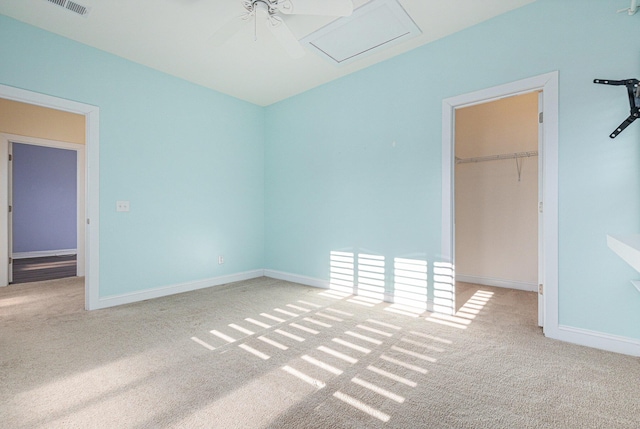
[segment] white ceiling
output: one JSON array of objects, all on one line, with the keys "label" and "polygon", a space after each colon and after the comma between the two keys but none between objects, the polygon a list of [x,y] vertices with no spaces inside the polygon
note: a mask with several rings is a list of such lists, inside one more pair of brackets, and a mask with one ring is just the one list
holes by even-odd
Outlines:
[{"label": "white ceiling", "polygon": [[[258,41],[253,41],[253,28],[250,24],[221,47],[216,48],[211,45],[211,35],[231,17],[242,11],[239,0],[73,0],[91,8],[90,15],[83,17],[43,0],[0,0],[0,13],[24,22],[198,84],[262,106],[268,105],[366,67],[527,4],[536,0],[398,0],[422,31],[422,35],[399,45],[341,67],[335,66],[309,51],[302,59],[291,59],[268,31],[258,31]],[[300,39],[336,18],[288,15],[284,19],[296,37]],[[354,0],[354,7],[360,6],[369,0]]]}]

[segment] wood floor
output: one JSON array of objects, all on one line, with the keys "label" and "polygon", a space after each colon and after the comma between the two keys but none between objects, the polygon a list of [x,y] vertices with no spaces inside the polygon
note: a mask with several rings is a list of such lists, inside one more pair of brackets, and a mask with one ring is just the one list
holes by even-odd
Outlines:
[{"label": "wood floor", "polygon": [[76,264],[76,255],[68,256],[41,257],[37,258],[13,259],[13,279],[12,284],[24,283],[56,279],[76,276],[77,271]]}]

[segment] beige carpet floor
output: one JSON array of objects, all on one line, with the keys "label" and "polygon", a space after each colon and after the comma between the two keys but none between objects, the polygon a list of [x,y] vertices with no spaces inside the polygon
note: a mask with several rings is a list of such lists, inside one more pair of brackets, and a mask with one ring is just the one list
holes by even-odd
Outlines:
[{"label": "beige carpet floor", "polygon": [[267,278],[262,278],[94,312],[84,312],[82,279],[75,278],[12,286],[0,290],[0,427],[13,428],[640,428],[640,359],[545,339],[536,323],[536,294],[511,290],[459,284],[468,299],[454,318],[425,313],[419,316],[385,303],[374,304],[365,300]]}]

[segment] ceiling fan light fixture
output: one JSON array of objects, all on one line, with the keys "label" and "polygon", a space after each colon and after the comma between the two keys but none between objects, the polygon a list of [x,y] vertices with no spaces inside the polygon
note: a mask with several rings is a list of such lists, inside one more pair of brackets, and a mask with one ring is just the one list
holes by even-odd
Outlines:
[{"label": "ceiling fan light fixture", "polygon": [[253,17],[254,35],[254,40],[257,40],[258,15],[262,16],[260,20],[266,22],[267,27],[291,57],[299,58],[305,55],[305,51],[298,39],[286,24],[280,15],[285,16],[289,14],[343,16],[351,13],[353,9],[353,0],[239,0],[245,11],[243,15],[231,17],[213,34],[211,45],[219,47],[228,40],[243,27],[245,22]]},{"label": "ceiling fan light fixture", "polygon": [[259,0],[254,3],[253,8],[254,13],[255,11],[256,17],[259,13],[260,14],[268,18],[271,14],[269,6],[263,1]]}]

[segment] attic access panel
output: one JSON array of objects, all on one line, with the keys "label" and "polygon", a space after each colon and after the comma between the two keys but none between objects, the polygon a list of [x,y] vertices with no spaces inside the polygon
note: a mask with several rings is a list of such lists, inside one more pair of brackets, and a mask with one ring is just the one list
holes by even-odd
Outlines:
[{"label": "attic access panel", "polygon": [[355,10],[351,16],[340,18],[301,39],[301,43],[317,54],[336,65],[344,65],[405,41],[421,34],[421,31],[397,0],[372,0]]}]

